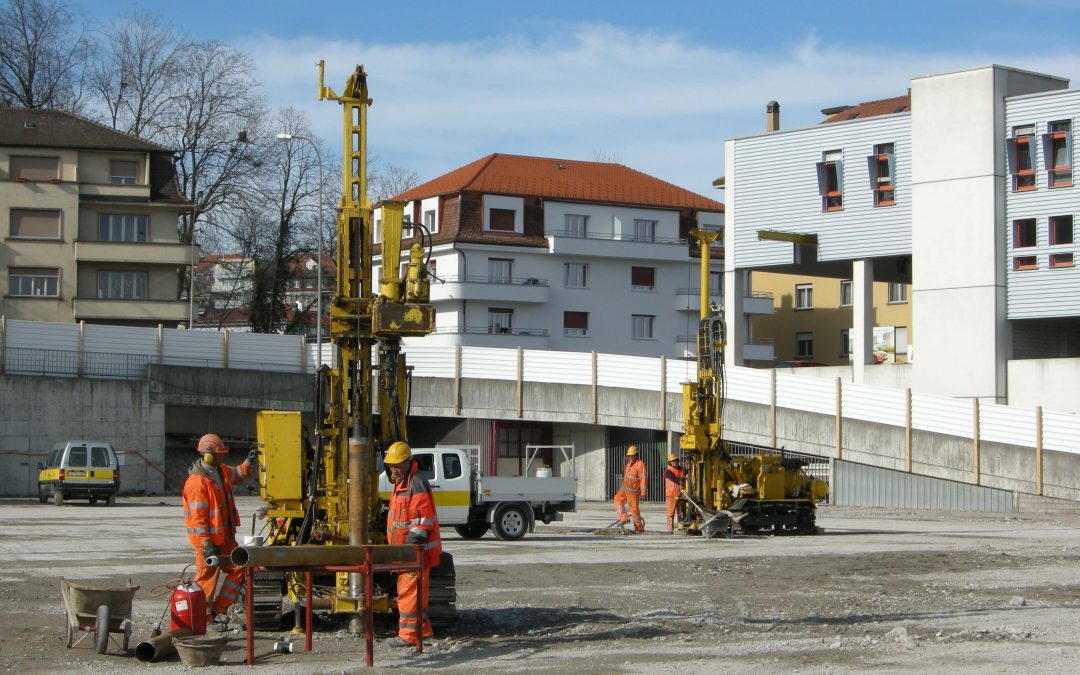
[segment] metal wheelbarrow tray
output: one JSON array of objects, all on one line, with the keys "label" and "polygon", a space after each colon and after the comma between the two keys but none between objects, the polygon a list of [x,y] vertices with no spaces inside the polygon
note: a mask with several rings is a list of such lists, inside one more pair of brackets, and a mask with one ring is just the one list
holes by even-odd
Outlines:
[{"label": "metal wheelbarrow tray", "polygon": [[131,614],[134,594],[141,586],[131,584],[130,578],[126,587],[115,588],[70,580],[60,577],[60,585],[67,615],[66,646],[70,649],[88,636],[84,634],[75,639],[76,632],[93,633],[96,652],[102,655],[108,649],[109,633],[123,634],[122,649],[127,652],[132,628]]}]

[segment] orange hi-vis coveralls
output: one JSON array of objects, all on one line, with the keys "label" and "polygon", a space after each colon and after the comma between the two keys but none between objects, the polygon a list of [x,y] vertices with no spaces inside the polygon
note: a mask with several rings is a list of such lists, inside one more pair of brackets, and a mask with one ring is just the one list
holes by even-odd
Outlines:
[{"label": "orange hi-vis coveralls", "polygon": [[[631,517],[636,532],[644,532],[644,522],[640,514],[639,499],[647,493],[647,471],[645,463],[635,456],[629,459],[625,468],[622,487],[616,494],[614,498],[615,509],[620,522],[625,523]],[[625,507],[625,503],[629,503],[629,517]]]},{"label": "orange hi-vis coveralls", "polygon": [[665,488],[666,510],[666,519],[665,523],[667,532],[673,532],[673,524],[678,515],[676,511],[681,494],[682,485],[685,483],[686,471],[683,467],[677,464],[671,464],[664,470]]},{"label": "orange hi-vis coveralls", "polygon": [[397,575],[397,603],[399,614],[399,639],[415,646],[418,642],[418,617],[420,634],[426,638],[433,634],[428,614],[428,606],[430,569],[439,565],[442,547],[433,494],[426,478],[418,472],[418,464],[414,459],[406,477],[394,485],[390,500],[387,522],[387,538],[390,545],[424,545],[423,593],[422,602],[417,601],[417,572],[402,572]]},{"label": "orange hi-vis coveralls", "polygon": [[[206,466],[201,459],[192,464],[182,492],[182,502],[188,537],[196,556],[196,582],[205,593],[207,610],[220,614],[225,612],[236,599],[242,587],[243,571],[240,567],[207,567],[204,552],[207,544],[212,544],[220,557],[230,555],[237,545],[235,533],[241,522],[232,491],[232,483],[248,478],[252,469],[246,462],[234,467],[223,465]],[[217,471],[222,483],[220,488],[211,476],[210,471]],[[220,592],[216,593],[220,572],[226,572]]]}]

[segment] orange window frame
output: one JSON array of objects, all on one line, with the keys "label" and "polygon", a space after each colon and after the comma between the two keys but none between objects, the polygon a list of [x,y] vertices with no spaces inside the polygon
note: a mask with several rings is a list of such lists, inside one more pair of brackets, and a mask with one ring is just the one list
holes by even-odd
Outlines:
[{"label": "orange window frame", "polygon": [[1050,254],[1049,265],[1052,268],[1067,268],[1075,266],[1074,265],[1073,253],[1062,253],[1058,254]]},{"label": "orange window frame", "polygon": [[1032,270],[1037,269],[1037,260],[1036,256],[1018,256],[1013,258],[1013,270]]},{"label": "orange window frame", "polygon": [[[831,161],[824,164],[826,188],[824,196],[825,211],[837,211],[843,209],[843,197],[838,168],[836,161]],[[838,200],[834,205],[830,203],[831,200]],[[830,186],[835,188],[830,190]]]},{"label": "orange window frame", "polygon": [[[1017,136],[1015,140],[1016,152],[1016,164],[1017,168],[1014,177],[1014,191],[1028,191],[1036,189],[1034,158],[1031,155],[1032,144],[1031,143],[1032,137],[1029,135]],[[1022,158],[1026,158],[1028,162],[1028,166],[1022,169]],[[1023,184],[1020,183],[1023,178]]]},{"label": "orange window frame", "polygon": [[[1068,187],[1073,185],[1072,176],[1072,167],[1070,163],[1063,165],[1053,165],[1050,172],[1050,187]],[[1057,157],[1058,153],[1059,143],[1068,151],[1069,147],[1068,133],[1060,131],[1051,133],[1051,157]]]},{"label": "orange window frame", "polygon": [[[1037,245],[1037,234],[1036,223],[1034,219],[1021,219],[1013,222],[1013,249],[1031,248]],[[1021,227],[1030,228],[1030,234],[1032,238],[1031,243],[1021,243]]]},{"label": "orange window frame", "polygon": [[[889,162],[889,154],[882,153],[876,156],[876,169],[878,182],[875,188],[875,206],[887,206],[895,204],[895,191],[893,183],[893,178],[888,170]],[[881,178],[886,178],[886,181],[882,181]],[[882,168],[884,165],[884,173]]]}]

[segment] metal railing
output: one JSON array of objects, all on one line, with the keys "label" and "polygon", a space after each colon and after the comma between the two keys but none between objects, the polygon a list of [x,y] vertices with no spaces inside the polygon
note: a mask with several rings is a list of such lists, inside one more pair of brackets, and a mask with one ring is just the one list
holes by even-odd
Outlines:
[{"label": "metal railing", "polygon": [[515,277],[508,279],[504,277],[497,277],[478,275],[449,275],[447,276],[439,276],[434,283],[475,283],[505,285],[528,285],[549,286],[549,280],[540,278],[530,277]]},{"label": "metal railing", "polygon": [[503,335],[532,336],[549,336],[549,329],[535,328],[510,328],[487,326],[451,326],[449,327],[439,327],[434,330],[432,334],[480,334]]},{"label": "metal railing", "polygon": [[552,230],[545,233],[546,236],[561,237],[575,239],[622,241],[634,243],[651,243],[675,245],[686,245],[687,240],[679,238],[653,237],[638,237],[632,234],[598,233],[588,232],[584,234],[565,230]]},{"label": "metal railing", "polygon": [[803,463],[802,470],[809,476],[822,480],[831,485],[831,458],[810,454],[788,451],[782,448],[772,448],[765,446],[745,443],[727,442],[728,452],[734,456],[754,456],[762,452],[773,454],[779,453],[784,457],[798,459]]},{"label": "metal railing", "polygon": [[131,379],[145,379],[147,375],[147,367],[151,360],[147,355],[91,352],[80,353],[76,351],[8,347],[4,351],[2,357],[5,373],[12,374]]}]

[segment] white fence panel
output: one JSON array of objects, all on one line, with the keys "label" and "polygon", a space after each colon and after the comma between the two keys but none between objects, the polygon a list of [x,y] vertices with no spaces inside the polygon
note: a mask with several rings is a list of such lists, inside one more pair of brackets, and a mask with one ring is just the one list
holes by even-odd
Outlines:
[{"label": "white fence panel", "polygon": [[912,394],[912,428],[920,430],[973,439],[973,405],[972,401],[922,394]]},{"label": "white fence panel", "polygon": [[667,359],[667,393],[682,393],[682,384],[688,382],[695,382],[697,377],[696,368],[697,370],[696,361],[683,359]]},{"label": "white fence panel", "polygon": [[84,331],[84,348],[88,352],[143,355],[156,360],[158,353],[158,332],[156,328],[146,327],[131,327],[91,324],[86,324]]},{"label": "white fence panel", "polygon": [[285,372],[301,372],[302,366],[301,360],[306,350],[303,336],[250,333],[229,333],[229,367]]},{"label": "white fence panel", "polygon": [[835,416],[836,412],[836,385],[834,380],[800,376],[789,374],[777,373],[777,407]]},{"label": "white fence panel", "polygon": [[1080,416],[1074,414],[1043,411],[1043,449],[1074,454],[1080,454]]},{"label": "white fence panel", "polygon": [[845,418],[902,427],[906,425],[906,414],[905,391],[895,390],[856,384],[844,383],[842,393],[842,413]]},{"label": "white fence panel", "polygon": [[77,324],[67,324],[18,320],[8,320],[6,324],[6,342],[8,347],[49,350],[72,351],[79,351],[79,328]]},{"label": "white fence panel", "polygon": [[409,346],[405,352],[406,364],[414,367],[413,376],[427,378],[453,378],[455,374],[455,348],[444,346]]},{"label": "white fence panel", "polygon": [[599,386],[626,388],[651,391],[659,391],[660,385],[660,360],[655,358],[602,354],[598,354],[597,369],[597,381]]},{"label": "white fence panel", "polygon": [[985,441],[1034,448],[1036,443],[1035,430],[1035,410],[1028,408],[1010,407],[1005,405],[991,404],[981,404],[979,417],[980,429],[980,438]]},{"label": "white fence panel", "polygon": [[481,379],[508,380],[517,381],[517,349],[508,349],[473,347],[463,347],[462,352],[462,377]]},{"label": "white fence panel", "polygon": [[[736,367],[725,367],[724,371],[726,380],[726,392],[729,399],[765,405],[771,405],[772,399],[772,387],[771,383],[772,371],[734,366]],[[696,370],[692,378],[696,380]]]},{"label": "white fence panel", "polygon": [[163,331],[163,364],[167,365],[205,367],[224,367],[224,342],[223,333],[170,329]]},{"label": "white fence panel", "polygon": [[523,376],[525,381],[534,382],[574,384],[579,385],[592,385],[592,360],[591,353],[583,352],[563,352],[543,350],[525,350],[523,354]]}]

